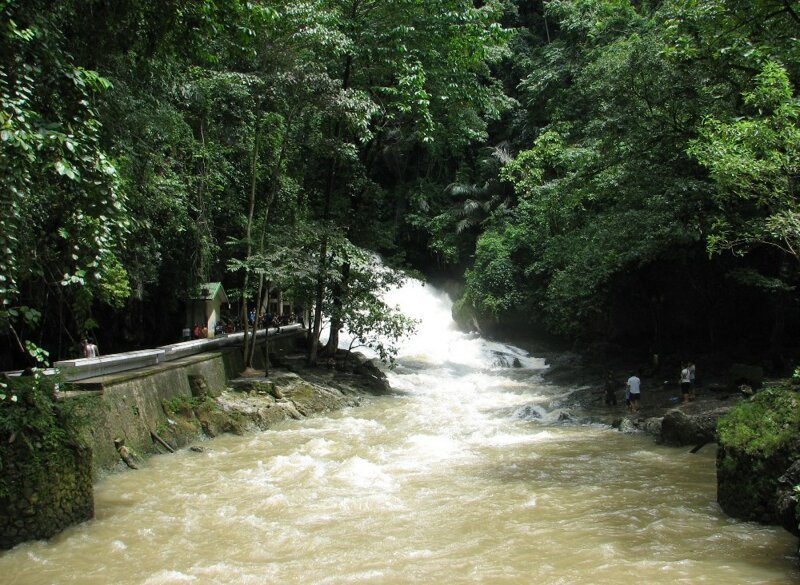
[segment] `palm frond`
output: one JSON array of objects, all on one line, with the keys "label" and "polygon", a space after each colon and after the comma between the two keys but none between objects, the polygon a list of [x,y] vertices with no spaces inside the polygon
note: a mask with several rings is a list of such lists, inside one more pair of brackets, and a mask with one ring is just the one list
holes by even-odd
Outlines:
[{"label": "palm frond", "polygon": [[445,188],[445,192],[457,197],[472,197],[482,195],[482,188],[474,184],[456,183],[452,183]]},{"label": "palm frond", "polygon": [[470,217],[466,217],[457,222],[456,227],[456,234],[460,234],[465,231],[473,227],[478,224],[475,218]]},{"label": "palm frond", "polygon": [[513,160],[513,155],[511,151],[511,144],[507,141],[503,141],[492,148],[492,156],[496,159],[503,165],[507,164]]}]

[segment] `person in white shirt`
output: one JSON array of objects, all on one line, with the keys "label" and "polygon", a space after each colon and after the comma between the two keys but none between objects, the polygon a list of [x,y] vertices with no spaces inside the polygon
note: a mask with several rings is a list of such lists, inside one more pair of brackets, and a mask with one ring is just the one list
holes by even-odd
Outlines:
[{"label": "person in white shirt", "polygon": [[688,364],[684,363],[680,375],[680,382],[682,398],[682,402],[685,404],[689,402],[689,398],[691,390],[691,379],[690,370]]},{"label": "person in white shirt", "polygon": [[83,343],[83,350],[85,358],[93,358],[99,356],[99,350],[96,344],[84,338]]},{"label": "person in white shirt", "polygon": [[631,408],[632,412],[639,412],[641,389],[641,380],[636,374],[632,374],[627,381],[627,388],[630,398]]}]

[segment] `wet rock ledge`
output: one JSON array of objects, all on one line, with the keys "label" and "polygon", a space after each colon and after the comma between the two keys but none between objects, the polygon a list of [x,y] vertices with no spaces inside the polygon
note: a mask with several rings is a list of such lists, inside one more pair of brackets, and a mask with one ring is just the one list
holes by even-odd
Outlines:
[{"label": "wet rock ledge", "polygon": [[164,410],[168,416],[167,423],[159,429],[159,436],[175,446],[184,445],[204,437],[214,437],[224,433],[242,434],[270,428],[279,422],[291,419],[297,420],[347,407],[358,406],[365,396],[382,394],[391,391],[385,375],[376,361],[367,359],[360,354],[351,354],[346,361],[339,359],[327,365],[312,367],[306,366],[302,356],[282,359],[279,366],[271,368],[269,376],[264,376],[263,370],[252,370],[228,381],[225,390],[212,390],[201,375],[190,378],[192,398],[182,397],[164,402]]}]

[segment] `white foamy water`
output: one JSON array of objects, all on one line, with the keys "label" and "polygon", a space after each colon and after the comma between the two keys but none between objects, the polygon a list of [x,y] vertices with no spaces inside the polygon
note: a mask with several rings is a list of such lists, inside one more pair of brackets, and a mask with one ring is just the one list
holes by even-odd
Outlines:
[{"label": "white foamy water", "polygon": [[[207,443],[205,453],[184,452],[152,458],[141,470],[110,476],[97,486],[97,518],[46,543],[25,544],[0,556],[0,582],[10,584],[421,584],[535,584],[704,583],[735,584],[794,583],[800,577],[793,556],[796,540],[782,530],[734,521],[723,516],[715,503],[714,450],[708,446],[697,454],[655,446],[648,438],[625,436],[604,426],[557,422],[564,391],[541,383],[543,361],[519,349],[456,331],[450,319],[450,302],[444,294],[412,280],[387,299],[421,322],[418,334],[401,348],[397,370],[388,373],[396,395],[371,398],[361,407],[318,418],[283,423],[273,430],[245,437],[224,436]],[[503,367],[517,357],[523,368]]]}]

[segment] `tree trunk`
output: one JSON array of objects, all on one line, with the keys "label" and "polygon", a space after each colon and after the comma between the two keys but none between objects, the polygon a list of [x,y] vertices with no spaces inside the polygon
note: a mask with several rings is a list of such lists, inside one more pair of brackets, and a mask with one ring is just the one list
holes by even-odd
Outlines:
[{"label": "tree trunk", "polygon": [[[327,263],[328,245],[328,224],[331,212],[331,203],[338,162],[335,156],[330,161],[326,183],[323,218],[323,232],[320,244],[319,269],[315,298],[314,324],[308,356],[308,364],[315,364],[318,356],[319,337],[321,329],[322,311],[326,281],[325,275]],[[346,57],[343,78],[343,89],[348,90],[352,65],[352,55]],[[341,122],[335,124],[334,136],[339,139],[342,133]],[[356,10],[355,4],[352,10]]]},{"label": "tree trunk", "polygon": [[[250,259],[252,252],[252,245],[251,238],[255,206],[257,179],[257,168],[259,149],[259,115],[257,114],[252,156],[250,195],[248,214],[248,218],[246,228],[246,259]],[[255,331],[257,327],[257,323],[254,319],[252,334],[251,336],[248,318],[248,309],[247,290],[249,283],[249,270],[245,270],[244,281],[242,291],[242,305],[243,327],[244,334],[243,339],[243,359],[245,369],[252,367],[252,346],[255,345]]]},{"label": "tree trunk", "polygon": [[341,314],[343,305],[347,295],[348,284],[351,265],[346,260],[342,267],[342,278],[341,283],[337,284],[333,292],[333,307],[331,316],[330,333],[327,345],[325,351],[326,355],[335,356],[339,341],[339,334],[342,324]]},{"label": "tree trunk", "polygon": [[[263,220],[258,249],[259,253],[264,254],[266,245],[266,235],[269,223],[269,215],[276,192],[275,186],[282,167],[288,141],[289,134],[293,119],[291,115],[287,117],[287,126],[269,183],[269,187],[264,204]],[[244,364],[246,369],[252,367],[257,342],[256,333],[258,325],[258,317],[264,310],[264,301],[269,302],[270,281],[267,281],[266,292],[264,288],[265,275],[260,274],[257,294],[254,307],[256,312],[252,335],[249,339],[245,329]],[[251,195],[247,229],[247,258],[250,259],[252,252],[252,244],[251,239],[257,180],[257,162],[259,142],[258,125],[257,123],[254,145],[252,174],[251,181]],[[249,272],[245,272],[245,285],[242,295],[246,294],[246,288],[249,281]],[[247,307],[246,298],[244,297],[244,304],[245,328],[247,327]],[[268,353],[268,343],[265,336],[265,349]],[[268,375],[268,365],[264,375]]]},{"label": "tree trunk", "polygon": [[[319,337],[321,329],[322,308],[324,293],[326,283],[324,274],[325,272],[327,261],[328,238],[327,233],[324,233],[321,240],[320,252],[319,271],[316,288],[313,330],[311,340],[308,358],[308,363],[314,365],[317,360]],[[326,200],[326,210],[329,205],[329,196]]]}]

